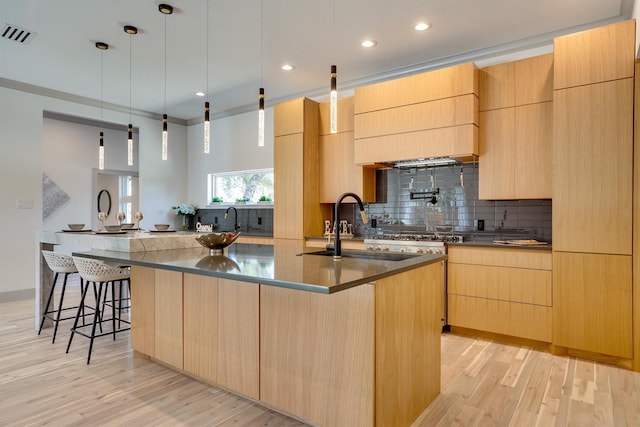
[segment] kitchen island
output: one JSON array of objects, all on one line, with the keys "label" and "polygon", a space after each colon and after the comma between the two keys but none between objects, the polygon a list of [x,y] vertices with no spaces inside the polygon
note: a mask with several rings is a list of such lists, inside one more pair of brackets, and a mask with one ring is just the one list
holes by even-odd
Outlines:
[{"label": "kitchen island", "polygon": [[132,266],[132,346],[138,356],[146,357],[316,425],[337,426],[410,425],[440,392],[440,294],[444,257],[433,255],[416,256],[397,261],[350,258],[334,261],[331,257],[305,254],[303,244],[271,245],[236,244],[225,250],[225,256],[210,256],[206,248],[137,252],[92,250],[81,255]]},{"label": "kitchen island", "polygon": [[[36,293],[35,328],[38,329],[42,314],[46,309],[45,305],[52,286],[53,274],[46,265],[40,250],[53,251],[56,245],[60,245],[70,250],[91,249],[101,249],[122,252],[148,252],[173,249],[202,248],[194,238],[199,233],[188,231],[172,231],[166,232],[142,230],[132,230],[113,233],[102,233],[89,230],[79,231],[50,231],[42,230],[36,234]],[[259,243],[269,244],[273,242],[272,238],[263,236],[241,235],[238,242]],[[51,322],[48,318],[45,322],[45,327],[49,327]]]}]

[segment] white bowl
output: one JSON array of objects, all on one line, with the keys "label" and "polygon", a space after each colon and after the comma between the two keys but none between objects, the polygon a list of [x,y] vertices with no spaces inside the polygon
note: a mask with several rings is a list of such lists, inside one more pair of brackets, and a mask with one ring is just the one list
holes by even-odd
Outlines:
[{"label": "white bowl", "polygon": [[69,229],[72,230],[77,230],[75,231],[82,230],[85,226],[85,224],[68,224]]},{"label": "white bowl", "polygon": [[163,231],[169,229],[170,224],[154,224],[155,228],[158,230]]}]

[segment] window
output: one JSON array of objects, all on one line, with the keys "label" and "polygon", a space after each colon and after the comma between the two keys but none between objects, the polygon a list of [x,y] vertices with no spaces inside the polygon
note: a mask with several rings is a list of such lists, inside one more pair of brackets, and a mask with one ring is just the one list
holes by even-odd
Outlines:
[{"label": "window", "polygon": [[265,169],[261,170],[239,171],[225,173],[213,174],[209,174],[208,190],[209,202],[215,197],[221,198],[222,201],[231,203],[243,201],[248,202],[258,202],[261,198],[271,201],[273,194],[273,169]]},{"label": "window", "polygon": [[133,200],[134,196],[133,185],[133,178],[130,176],[119,176],[119,210],[125,213],[128,222],[132,222],[133,216]]}]

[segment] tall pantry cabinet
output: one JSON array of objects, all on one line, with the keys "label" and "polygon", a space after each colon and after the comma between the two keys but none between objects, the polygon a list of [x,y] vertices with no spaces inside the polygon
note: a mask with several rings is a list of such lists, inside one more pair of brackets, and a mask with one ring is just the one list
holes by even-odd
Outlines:
[{"label": "tall pantry cabinet", "polygon": [[306,98],[299,98],[274,105],[274,169],[275,173],[274,186],[274,238],[301,241],[306,235],[323,235],[323,220],[327,217],[328,211],[324,212],[319,201],[319,163],[318,159],[319,103]]},{"label": "tall pantry cabinet", "polygon": [[633,140],[634,65],[635,53],[635,21],[627,21],[556,38],[554,42],[553,150],[553,308],[553,343],[559,346],[628,360],[633,358],[632,252]]}]

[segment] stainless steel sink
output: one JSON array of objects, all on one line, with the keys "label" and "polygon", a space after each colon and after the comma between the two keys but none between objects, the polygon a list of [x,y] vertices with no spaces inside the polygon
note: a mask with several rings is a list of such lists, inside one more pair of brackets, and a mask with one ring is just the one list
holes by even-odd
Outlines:
[{"label": "stainless steel sink", "polygon": [[[385,261],[400,261],[410,259],[420,255],[409,253],[385,252],[378,252],[354,250],[342,250],[342,258],[354,258]],[[334,252],[331,250],[322,250],[320,251],[304,253],[300,255],[312,255],[332,257]]]}]

